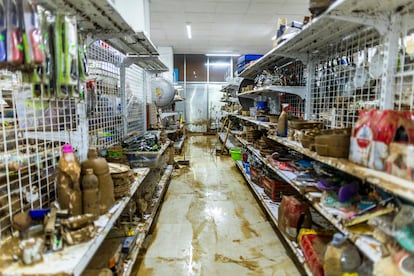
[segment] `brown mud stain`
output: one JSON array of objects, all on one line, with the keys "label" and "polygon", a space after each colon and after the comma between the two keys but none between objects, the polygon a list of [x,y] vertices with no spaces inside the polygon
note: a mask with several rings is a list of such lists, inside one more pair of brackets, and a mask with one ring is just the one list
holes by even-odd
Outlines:
[{"label": "brown mud stain", "polygon": [[228,263],[233,263],[248,269],[248,270],[253,271],[257,271],[260,267],[257,261],[246,260],[246,259],[241,256],[239,260],[234,259],[224,256],[220,254],[215,254],[215,262]]},{"label": "brown mud stain", "polygon": [[257,250],[259,249],[255,247],[253,248],[249,248],[249,250],[255,260],[256,259],[260,258],[262,259],[266,258],[261,251]]},{"label": "brown mud stain", "polygon": [[154,268],[150,267],[148,267],[148,268],[144,266],[145,267],[140,268],[140,270],[135,274],[136,273],[131,273],[132,275],[136,274],[134,275],[142,275],[149,276],[154,275]]},{"label": "brown mud stain", "polygon": [[241,228],[243,235],[247,238],[252,238],[253,236],[258,237],[259,235],[256,230],[252,228],[251,224],[247,221],[244,215],[244,211],[242,207],[238,206],[237,206],[235,210],[235,215],[240,219],[242,226],[241,224]]},{"label": "brown mud stain", "polygon": [[248,221],[244,221],[243,220],[241,229],[243,234],[246,238],[252,238],[253,236],[257,237],[260,235],[256,232],[257,231],[253,229]]},{"label": "brown mud stain", "polygon": [[[206,202],[199,198],[195,198],[191,203],[184,217],[190,222],[192,229],[192,242],[191,242],[193,249],[193,261],[198,263],[202,256],[207,253],[206,250],[207,250],[200,242],[200,236],[206,229],[209,231],[214,230],[213,234],[217,242],[218,238],[217,227],[213,220],[209,219],[210,218],[205,217],[204,212],[206,208]],[[210,224],[213,222],[214,226]]]},{"label": "brown mud stain", "polygon": [[173,262],[173,263],[181,261],[185,261],[185,258],[171,258],[161,257],[157,257],[157,260],[159,260],[163,262]]}]

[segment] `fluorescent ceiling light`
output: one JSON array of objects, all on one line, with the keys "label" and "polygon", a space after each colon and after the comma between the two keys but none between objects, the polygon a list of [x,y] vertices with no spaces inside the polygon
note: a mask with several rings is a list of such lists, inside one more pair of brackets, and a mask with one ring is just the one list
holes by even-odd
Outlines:
[{"label": "fluorescent ceiling light", "polygon": [[222,67],[226,67],[230,66],[230,63],[226,62],[214,62],[212,63],[207,63],[204,65],[209,66]]},{"label": "fluorescent ceiling light", "polygon": [[191,24],[189,23],[186,24],[188,38],[189,39],[193,38],[192,37],[191,28]]},{"label": "fluorescent ceiling light", "polygon": [[224,53],[209,53],[204,55],[209,56],[217,56],[232,57],[236,57],[240,56],[240,54]]}]

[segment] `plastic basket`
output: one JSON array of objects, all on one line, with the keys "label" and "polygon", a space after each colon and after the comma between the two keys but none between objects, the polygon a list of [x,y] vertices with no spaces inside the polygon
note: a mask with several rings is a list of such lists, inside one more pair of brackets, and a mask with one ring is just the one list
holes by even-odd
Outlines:
[{"label": "plastic basket", "polygon": [[233,160],[241,160],[241,149],[237,148],[233,148],[235,149],[230,149],[230,153]]}]

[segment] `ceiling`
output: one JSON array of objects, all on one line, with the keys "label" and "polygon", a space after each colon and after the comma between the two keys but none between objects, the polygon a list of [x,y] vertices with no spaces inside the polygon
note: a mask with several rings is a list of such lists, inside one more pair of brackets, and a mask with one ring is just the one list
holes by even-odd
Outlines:
[{"label": "ceiling", "polygon": [[[272,38],[276,32],[277,20],[281,17],[286,17],[289,23],[293,20],[302,21],[304,16],[309,14],[308,8],[310,0],[150,0],[151,24],[151,39],[155,45],[165,47],[172,46],[174,53],[180,54],[232,53],[236,54],[265,53],[272,48]],[[187,39],[186,22],[191,23],[192,33],[192,39]]]}]

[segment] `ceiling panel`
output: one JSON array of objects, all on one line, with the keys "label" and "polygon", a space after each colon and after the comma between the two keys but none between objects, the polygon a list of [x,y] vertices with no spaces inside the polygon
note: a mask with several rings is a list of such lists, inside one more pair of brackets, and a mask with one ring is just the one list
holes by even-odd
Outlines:
[{"label": "ceiling panel", "polygon": [[[309,0],[151,0],[151,40],[158,46],[172,46],[175,53],[187,53],[228,52],[241,54],[248,53],[264,53],[271,49],[272,45],[271,37],[276,33],[276,26],[278,17],[286,17],[289,22],[293,20],[302,20],[304,16],[309,14],[308,10]],[[187,21],[192,24],[192,40],[187,39],[186,26]]]}]

